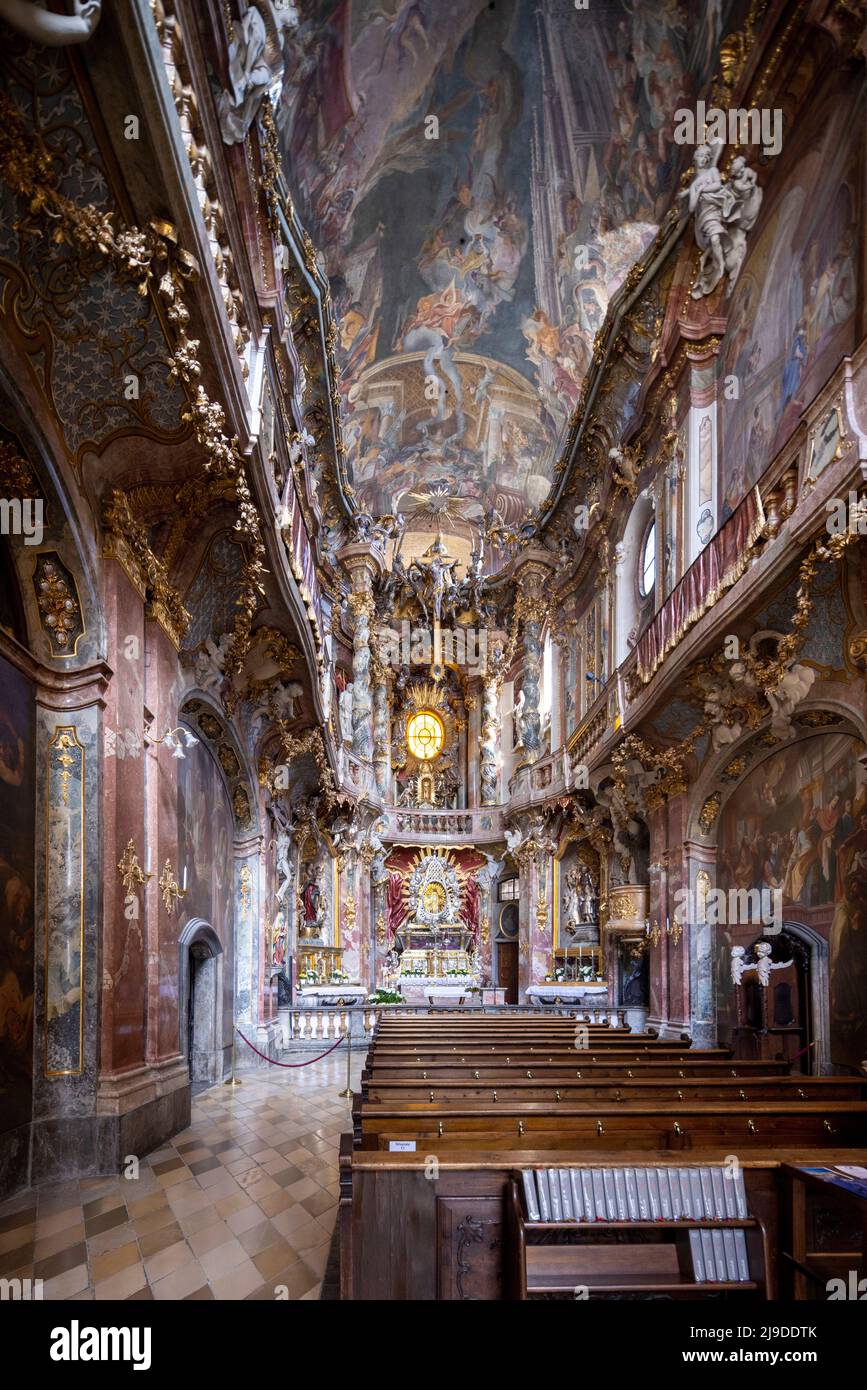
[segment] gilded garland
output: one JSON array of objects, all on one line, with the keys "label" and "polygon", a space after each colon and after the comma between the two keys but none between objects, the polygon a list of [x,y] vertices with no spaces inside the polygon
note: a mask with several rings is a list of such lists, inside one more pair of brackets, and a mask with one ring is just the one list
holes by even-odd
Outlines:
[{"label": "gilded garland", "polygon": [[52,155],[39,133],[28,129],[18,109],[6,95],[0,95],[0,176],[17,196],[27,200],[29,216],[46,218],[53,227],[54,240],[110,259],[120,274],[134,282],[141,298],[154,289],[163,306],[174,340],[169,359],[169,381],[179,380],[186,388],[191,403],[183,418],[192,424],[197,441],[206,453],[205,472],[232,479],[239,513],[234,527],[246,543],[248,550],[225,669],[228,675],[241,670],[249,646],[252,621],[263,587],[265,549],[258,514],[252,499],[237,438],[228,436],[223,406],[209,398],[200,382],[199,341],[187,336],[190,313],[183,297],[184,286],[198,278],[198,267],[194,258],[178,246],[176,229],[168,222],[154,221],[146,228],[116,226],[115,213],[101,211],[92,205],[78,207],[58,189]]}]

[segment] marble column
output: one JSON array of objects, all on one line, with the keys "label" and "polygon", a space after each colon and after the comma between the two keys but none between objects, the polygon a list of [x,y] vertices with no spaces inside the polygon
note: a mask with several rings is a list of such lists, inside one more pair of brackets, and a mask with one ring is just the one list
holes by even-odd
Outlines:
[{"label": "marble column", "polygon": [[370,544],[357,542],[344,547],[337,555],[349,573],[352,585],[349,604],[354,617],[352,715],[352,752],[355,757],[369,762],[373,752],[373,737],[372,724],[373,702],[370,677],[372,656],[370,626],[374,608],[373,593],[374,579],[382,574],[384,559],[381,551]]},{"label": "marble column", "polygon": [[383,801],[387,798],[390,770],[389,710],[388,705],[388,681],[387,672],[379,660],[375,658],[373,666],[374,683],[373,696],[373,756],[375,780],[378,794]]},{"label": "marble column", "polygon": [[107,668],[98,668],[37,687],[36,758],[37,776],[36,808],[37,840],[35,918],[33,1125],[30,1158],[31,1182],[41,1182],[101,1171],[100,1128],[95,1120],[99,1047],[98,1011],[102,985],[99,960],[100,830],[99,796],[101,713]]},{"label": "marble column", "polygon": [[480,755],[480,780],[481,802],[482,806],[493,806],[498,804],[499,795],[498,778],[498,763],[500,732],[499,703],[499,681],[497,677],[489,675],[484,678],[482,690],[481,726],[479,743]]},{"label": "marble column", "polygon": [[537,760],[541,751],[541,726],[540,703],[543,662],[542,632],[548,610],[552,560],[549,553],[533,550],[520,566],[516,576],[518,584],[517,612],[521,624],[523,659],[522,691],[524,699],[521,731],[525,762],[532,763]]},{"label": "marble column", "polygon": [[372,698],[370,680],[371,655],[370,650],[370,619],[372,612],[372,598],[365,594],[353,594],[349,600],[354,616],[352,683],[352,752],[359,759],[370,760],[373,749],[372,726]]}]

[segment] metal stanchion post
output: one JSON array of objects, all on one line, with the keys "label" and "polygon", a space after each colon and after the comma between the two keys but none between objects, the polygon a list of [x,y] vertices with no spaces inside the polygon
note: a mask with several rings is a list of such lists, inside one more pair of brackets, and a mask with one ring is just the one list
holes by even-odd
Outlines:
[{"label": "metal stanchion post", "polygon": [[232,1075],[224,1083],[224,1085],[236,1087],[242,1085],[242,1081],[236,1077],[236,1068],[235,1063],[236,1053],[235,1030],[233,1025],[232,1046]]},{"label": "metal stanchion post", "polygon": [[346,1089],[339,1093],[340,1097],[350,1099],[353,1095],[351,1084],[351,1059],[352,1053],[351,1030],[351,1020],[346,1034],[347,1048],[347,1080]]}]

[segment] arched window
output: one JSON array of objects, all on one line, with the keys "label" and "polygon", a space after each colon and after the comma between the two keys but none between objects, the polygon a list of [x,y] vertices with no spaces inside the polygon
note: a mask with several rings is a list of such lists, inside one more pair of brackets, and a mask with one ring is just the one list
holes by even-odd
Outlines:
[{"label": "arched window", "polygon": [[656,575],[656,524],[653,520],[646,530],[641,552],[641,561],[639,581],[639,586],[642,597],[646,598],[653,594]]},{"label": "arched window", "polygon": [[437,757],[443,747],[444,737],[444,726],[439,716],[432,711],[424,710],[413,714],[407,724],[407,744],[412,755],[422,761],[428,761]]}]

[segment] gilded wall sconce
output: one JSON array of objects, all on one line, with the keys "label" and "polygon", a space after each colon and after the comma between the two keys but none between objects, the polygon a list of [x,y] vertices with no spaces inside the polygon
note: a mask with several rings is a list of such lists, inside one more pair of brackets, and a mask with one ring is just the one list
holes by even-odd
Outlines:
[{"label": "gilded wall sconce", "polygon": [[178,899],[186,895],[186,887],[187,871],[185,865],[183,877],[183,886],[179,886],[174,874],[170,859],[167,859],[163,870],[158,881],[167,913],[173,916]]}]

